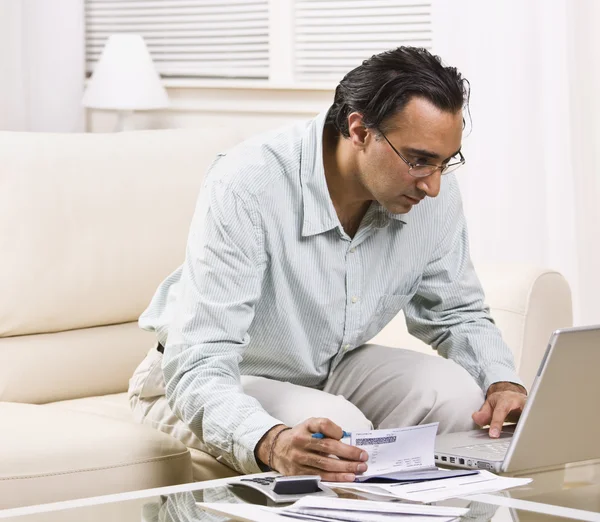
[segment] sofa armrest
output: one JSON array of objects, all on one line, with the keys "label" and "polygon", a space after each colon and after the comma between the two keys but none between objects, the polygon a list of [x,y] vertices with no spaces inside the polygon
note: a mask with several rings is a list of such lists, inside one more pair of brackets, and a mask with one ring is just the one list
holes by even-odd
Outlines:
[{"label": "sofa armrest", "polygon": [[571,290],[567,281],[559,272],[537,266],[514,264],[490,264],[478,266],[478,274],[486,295],[486,300],[491,309],[491,313],[505,340],[512,349],[519,374],[528,388],[532,385],[552,333],[557,329],[572,326],[573,322]]},{"label": "sofa armrest", "polygon": [[[477,272],[486,295],[486,301],[490,308],[492,316],[513,353],[518,372],[528,389],[533,382],[551,334],[554,330],[572,325],[572,304],[569,284],[561,274],[555,271],[529,265],[504,263],[502,264],[483,264],[477,267]],[[404,317],[400,312],[371,342],[389,346],[413,349],[428,354],[436,354],[431,348],[409,334],[406,328]]]}]

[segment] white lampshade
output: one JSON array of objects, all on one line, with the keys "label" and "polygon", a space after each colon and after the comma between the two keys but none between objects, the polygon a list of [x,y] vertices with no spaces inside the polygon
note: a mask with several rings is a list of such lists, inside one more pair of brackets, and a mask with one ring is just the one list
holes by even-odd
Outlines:
[{"label": "white lampshade", "polygon": [[91,77],[82,101],[84,106],[90,108],[126,111],[158,109],[168,107],[169,101],[167,93],[155,68],[143,38],[139,35],[129,34],[116,34],[110,36]]}]

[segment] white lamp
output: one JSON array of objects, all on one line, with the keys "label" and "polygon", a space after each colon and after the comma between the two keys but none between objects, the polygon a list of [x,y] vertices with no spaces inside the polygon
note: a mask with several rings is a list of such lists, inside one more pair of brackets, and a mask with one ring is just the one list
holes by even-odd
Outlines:
[{"label": "white lamp", "polygon": [[123,130],[125,126],[125,120],[135,110],[148,110],[166,108],[169,104],[168,95],[155,68],[143,38],[139,35],[129,34],[116,34],[110,36],[91,77],[82,101],[84,106],[90,108],[118,111],[118,120],[116,130]]}]

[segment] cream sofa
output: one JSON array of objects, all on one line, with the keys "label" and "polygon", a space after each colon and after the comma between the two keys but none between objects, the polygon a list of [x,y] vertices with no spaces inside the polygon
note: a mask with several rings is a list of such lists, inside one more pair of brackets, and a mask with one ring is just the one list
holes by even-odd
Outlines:
[{"label": "cream sofa", "polygon": [[[126,392],[130,375],[154,343],[153,336],[138,329],[136,321],[161,280],[182,261],[188,226],[204,172],[216,154],[243,138],[235,129],[140,131],[130,133],[63,135],[0,132],[0,508],[139,489],[229,475],[233,472],[207,455],[192,452],[171,437],[131,421]],[[478,267],[494,315],[516,357],[520,372],[527,383],[531,383],[551,330],[572,324],[570,290],[561,274],[537,267],[499,265]],[[399,317],[377,337],[380,342],[432,352],[408,336]]]}]

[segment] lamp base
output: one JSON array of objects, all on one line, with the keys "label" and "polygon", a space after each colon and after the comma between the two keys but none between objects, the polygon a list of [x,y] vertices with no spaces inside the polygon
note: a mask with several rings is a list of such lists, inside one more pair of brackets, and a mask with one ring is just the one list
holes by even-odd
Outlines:
[{"label": "lamp base", "polygon": [[119,110],[117,113],[117,121],[114,130],[116,132],[131,130],[135,130],[132,124],[133,116],[133,110]]}]

